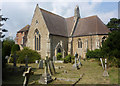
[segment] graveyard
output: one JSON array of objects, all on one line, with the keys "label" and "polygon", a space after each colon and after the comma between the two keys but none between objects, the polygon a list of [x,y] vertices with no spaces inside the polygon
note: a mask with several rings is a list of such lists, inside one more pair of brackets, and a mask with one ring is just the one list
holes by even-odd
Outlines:
[{"label": "graveyard", "polygon": [[[104,70],[103,69],[101,65],[100,64],[99,65],[100,61],[97,61],[93,59],[89,59],[91,60],[81,60],[82,66],[78,69],[74,68],[72,63],[54,63],[56,73],[52,75],[51,76],[52,80],[53,78],[52,82],[48,83],[49,84],[118,84],[118,68],[114,67],[111,67],[107,69],[107,70],[109,74],[109,76],[105,77],[103,75]],[[18,64],[17,62],[16,67],[16,71],[13,72],[13,63],[8,63],[6,68],[5,71],[3,69],[5,76],[6,74],[5,79],[3,82],[3,84],[23,84],[25,76],[24,78],[23,73],[26,73],[22,71],[21,71],[23,66],[24,66],[27,64]],[[40,77],[44,74],[45,68],[45,64],[42,69],[39,69],[38,65],[40,64],[36,63],[32,63],[27,65],[33,68],[32,69],[32,70],[34,73],[30,75],[28,84],[34,84],[32,85],[39,84],[41,83],[39,83]]]}]

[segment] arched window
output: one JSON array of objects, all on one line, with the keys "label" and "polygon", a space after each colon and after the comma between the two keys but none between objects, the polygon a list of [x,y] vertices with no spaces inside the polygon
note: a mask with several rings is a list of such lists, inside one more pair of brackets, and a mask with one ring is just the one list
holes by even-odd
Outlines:
[{"label": "arched window", "polygon": [[82,43],[81,39],[78,39],[78,48],[82,48]]},{"label": "arched window", "polygon": [[38,37],[37,39],[37,51],[38,49]]},{"label": "arched window", "polygon": [[41,41],[40,43],[41,39],[40,34],[39,37],[39,51],[41,47],[40,48],[41,45]]},{"label": "arched window", "polygon": [[35,37],[35,51],[36,49],[36,35]]},{"label": "arched window", "polygon": [[41,40],[40,35],[38,29],[36,29],[34,33],[35,35],[35,50],[38,50],[36,51],[40,50]]}]

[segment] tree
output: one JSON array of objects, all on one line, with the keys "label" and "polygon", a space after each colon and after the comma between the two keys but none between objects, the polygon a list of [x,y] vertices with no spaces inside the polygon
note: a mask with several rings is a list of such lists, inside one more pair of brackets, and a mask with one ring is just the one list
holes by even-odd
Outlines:
[{"label": "tree", "polygon": [[[110,33],[109,34],[107,39],[103,44],[101,50],[102,48],[102,52],[105,57],[108,57],[109,62],[114,63],[115,66],[120,66],[120,30],[116,30],[118,31],[114,31]],[[119,64],[118,65],[118,63],[119,63]]]},{"label": "tree", "polygon": [[5,56],[10,56],[11,52],[11,49],[14,44],[15,44],[14,40],[9,37],[8,37],[4,39],[2,43],[2,60],[3,66],[5,66],[6,60],[5,61]]},{"label": "tree", "polygon": [[120,29],[120,19],[115,18],[111,18],[107,25],[108,29],[109,27],[112,32],[112,30],[116,30]]},{"label": "tree", "polygon": [[20,50],[20,48],[18,44],[14,44],[11,49],[11,54],[13,54],[18,51]]},{"label": "tree", "polygon": [[[0,15],[0,61],[3,61],[1,62],[0,63],[1,64],[2,63],[2,66],[5,67],[6,61],[5,62],[5,57],[3,57],[1,52],[2,50],[3,52],[2,47],[2,43],[1,38],[4,38],[6,36],[2,34],[4,33],[2,32],[8,32],[6,31],[8,30],[4,29],[1,28],[4,24],[1,23],[1,21],[5,21],[9,18],[3,18],[2,15]],[[4,56],[5,54],[6,53],[3,54]],[[1,12],[1,8],[0,10]],[[5,51],[5,48],[4,49]]]}]

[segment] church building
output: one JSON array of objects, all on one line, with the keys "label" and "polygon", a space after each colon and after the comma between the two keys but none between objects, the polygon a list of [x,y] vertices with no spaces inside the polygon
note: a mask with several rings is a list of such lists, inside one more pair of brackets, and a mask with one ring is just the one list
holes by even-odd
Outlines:
[{"label": "church building", "polygon": [[57,55],[57,53],[62,53],[62,57],[64,58],[65,56],[69,54],[74,55],[76,51],[80,57],[81,55],[81,58],[86,58],[87,49],[91,50],[98,49],[99,49],[102,44],[102,43],[108,35],[108,34],[110,31],[109,30],[100,19],[97,15],[83,18],[82,19],[79,12],[79,8],[80,7],[76,6],[74,12],[74,16],[66,18],[63,17],[48,11],[41,8],[40,9],[37,3],[31,23],[27,36],[26,46],[30,48],[31,49],[35,50],[40,54],[43,59],[47,56],[51,58]]}]

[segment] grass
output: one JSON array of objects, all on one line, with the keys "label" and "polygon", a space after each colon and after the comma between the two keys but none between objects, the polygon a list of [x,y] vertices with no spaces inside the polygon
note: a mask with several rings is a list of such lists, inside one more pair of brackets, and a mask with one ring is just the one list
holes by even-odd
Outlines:
[{"label": "grass", "polygon": [[[60,66],[64,66],[64,68],[58,69],[56,69],[56,73],[57,72],[53,77],[60,78],[69,79],[77,81],[80,77],[80,75],[84,73],[84,74],[82,78],[77,84],[118,84],[118,68],[112,67],[107,69],[109,73],[109,77],[105,77],[101,76],[103,75],[103,70],[101,66],[99,65],[97,61],[85,60],[87,61],[82,61],[83,66],[78,70],[76,70],[72,65],[74,64],[69,63],[65,64],[61,63],[56,63],[55,65],[56,67]],[[6,70],[9,70],[3,73],[6,75],[4,82],[3,80],[3,84],[22,84],[24,80],[24,77],[21,75],[24,73],[18,70],[18,72],[16,73],[12,73],[12,71],[8,68],[11,68],[12,64],[10,63]],[[38,83],[36,82],[40,79],[40,75],[44,73],[44,69],[38,69],[38,64],[32,63],[34,64],[29,64],[33,69],[34,73],[35,74],[30,77],[29,83],[31,83],[35,81],[37,85]],[[72,81],[66,81],[60,80],[56,80],[50,83],[51,84],[73,84],[76,82]],[[21,65],[25,65],[23,64],[17,64],[17,68],[18,67]],[[64,73],[64,70],[68,71],[66,72],[68,73]]]}]

